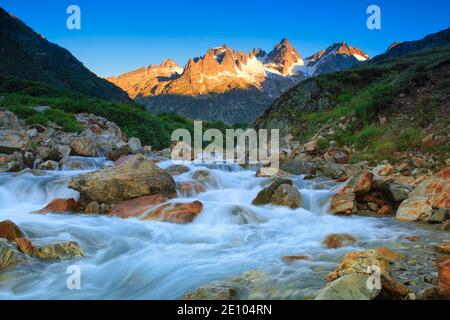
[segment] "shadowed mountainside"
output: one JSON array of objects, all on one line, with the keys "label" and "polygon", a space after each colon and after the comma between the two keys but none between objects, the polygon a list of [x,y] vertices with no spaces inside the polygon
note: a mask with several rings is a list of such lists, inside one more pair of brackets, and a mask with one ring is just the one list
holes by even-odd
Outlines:
[{"label": "shadowed mountainside", "polygon": [[49,42],[42,36],[35,32],[19,19],[11,15],[0,7],[0,75],[7,77],[15,77],[24,80],[38,81],[58,89],[86,96],[109,100],[113,100],[125,102],[131,102],[126,93],[119,88],[99,77],[90,71],[67,50]]}]

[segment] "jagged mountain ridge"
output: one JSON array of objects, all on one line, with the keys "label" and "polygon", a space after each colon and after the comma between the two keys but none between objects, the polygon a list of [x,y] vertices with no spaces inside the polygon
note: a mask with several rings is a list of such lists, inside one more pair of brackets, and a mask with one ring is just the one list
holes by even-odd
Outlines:
[{"label": "jagged mountain ridge", "polygon": [[131,102],[126,93],[109,82],[97,76],[89,70],[67,50],[55,44],[49,42],[42,36],[34,31],[18,18],[13,16],[0,7],[0,75],[7,77],[19,78],[23,80],[36,81],[40,82],[61,90],[86,96],[112,100]]},{"label": "jagged mountain ridge", "polygon": [[369,56],[360,49],[348,46],[344,41],[340,43],[334,43],[326,49],[319,52],[305,60],[305,66],[302,70],[310,76],[314,76],[346,70],[362,62],[369,60]]},{"label": "jagged mountain ridge", "polygon": [[[286,37],[268,53],[261,49],[255,49],[248,53],[237,51],[225,45],[208,50],[204,56],[190,59],[183,69],[170,60],[166,60],[159,66],[144,67],[117,77],[106,78],[127,92],[133,99],[145,105],[149,111],[154,113],[173,112],[189,117],[198,117],[206,120],[219,119],[231,123],[253,121],[258,113],[262,113],[267,105],[284,92],[302,80],[317,73],[339,71],[354,66],[369,57],[359,49],[349,47],[344,43],[337,48],[328,48],[320,52],[327,54],[317,60],[308,59],[304,60]],[[219,95],[225,95],[232,98],[227,99]]]},{"label": "jagged mountain ridge", "polygon": [[[287,39],[283,39],[268,55],[261,49],[255,49],[247,54],[241,51],[237,51],[225,45],[208,50],[204,56],[190,59],[184,68],[180,68],[170,60],[166,60],[159,66],[144,67],[117,77],[111,77],[107,79],[127,91],[132,98],[154,96],[162,94],[171,95],[196,95],[227,92],[234,89],[247,89],[253,86],[264,91],[263,83],[270,79],[277,78],[282,82],[283,78],[290,77],[302,78],[306,75],[301,71],[294,72],[294,66],[304,65],[302,58]],[[170,62],[171,69],[163,67]]]}]

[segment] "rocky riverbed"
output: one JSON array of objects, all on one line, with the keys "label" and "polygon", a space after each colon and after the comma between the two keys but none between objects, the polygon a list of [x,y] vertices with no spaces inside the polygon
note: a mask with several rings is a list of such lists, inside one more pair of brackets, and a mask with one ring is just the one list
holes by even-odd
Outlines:
[{"label": "rocky riverbed", "polygon": [[[59,299],[444,299],[450,297],[449,248],[450,168],[416,170],[413,162],[405,166],[383,163],[373,167],[367,163],[347,164],[340,158],[303,159],[297,156],[282,159],[281,170],[276,176],[268,176],[267,170],[236,165],[194,165],[190,163],[176,164],[165,157],[168,150],[158,153],[125,136],[115,124],[92,115],[77,115],[85,130],[79,134],[66,133],[55,127],[26,126],[10,112],[1,114],[0,147],[0,250],[0,299]],[[68,267],[75,265],[81,269],[81,289],[69,290],[66,285]],[[373,267],[379,268],[380,287],[372,290],[366,285],[373,275]]]}]

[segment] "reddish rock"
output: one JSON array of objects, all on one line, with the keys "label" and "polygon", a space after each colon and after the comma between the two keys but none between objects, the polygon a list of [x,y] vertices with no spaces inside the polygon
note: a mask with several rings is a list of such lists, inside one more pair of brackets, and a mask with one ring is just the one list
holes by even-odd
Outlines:
[{"label": "reddish rock", "polygon": [[378,210],[377,214],[382,216],[391,214],[392,210],[392,208],[388,205],[386,205],[384,206]]},{"label": "reddish rock", "polygon": [[425,221],[432,215],[433,209],[450,208],[450,167],[448,167],[428,178],[422,182],[410,193],[409,198],[402,202],[397,212],[396,218],[403,221]]},{"label": "reddish rock", "polygon": [[402,175],[392,175],[391,177],[395,182],[409,185],[413,184],[415,180],[416,179],[412,176],[406,175],[408,176]]},{"label": "reddish rock", "polygon": [[377,249],[369,250],[361,252],[360,251],[347,253],[337,269],[333,272],[327,275],[326,281],[330,282],[346,275],[355,273],[368,274],[368,269],[372,266],[378,266],[383,277],[390,279],[390,263],[402,257],[402,256],[386,248],[381,248]]},{"label": "reddish rock", "polygon": [[380,165],[373,169],[374,174],[385,177],[385,176],[389,176],[393,174],[394,173],[394,169],[391,165],[387,164],[388,165]]},{"label": "reddish rock", "polygon": [[54,213],[71,212],[75,213],[80,212],[80,207],[76,200],[72,198],[70,199],[56,199],[50,202],[47,206],[40,210],[35,213],[37,213],[41,214]]},{"label": "reddish rock", "polygon": [[19,238],[15,240],[17,247],[21,252],[26,254],[31,255],[34,253],[35,249],[34,245],[32,243],[29,239],[25,238]]},{"label": "reddish rock", "polygon": [[190,223],[201,213],[203,209],[203,205],[200,201],[196,201],[192,203],[172,203],[163,205],[158,208],[152,212],[145,218],[142,220],[156,220],[180,224],[185,224]]},{"label": "reddish rock", "polygon": [[372,184],[373,178],[373,174],[366,170],[363,170],[361,173],[353,177],[350,181],[350,186],[355,194],[364,194],[370,191]]},{"label": "reddish rock", "polygon": [[18,238],[23,238],[24,236],[23,232],[20,229],[15,223],[9,220],[5,220],[1,222],[0,223],[0,238],[4,238],[10,241],[13,241]]},{"label": "reddish rock", "polygon": [[415,180],[410,183],[411,185],[411,186],[415,187],[419,185],[430,177],[426,176],[428,175],[423,175],[425,176],[421,176],[415,179]]},{"label": "reddish rock", "polygon": [[352,215],[355,207],[355,194],[353,193],[338,193],[332,197],[330,210],[331,214],[338,215]]},{"label": "reddish rock", "polygon": [[432,214],[433,210],[429,203],[427,199],[423,197],[412,197],[402,202],[396,214],[396,219],[409,222],[426,221]]},{"label": "reddish rock", "polygon": [[332,214],[341,215],[350,215],[356,210],[355,205],[356,207],[356,196],[362,196],[368,193],[372,186],[373,178],[373,174],[367,170],[363,170],[353,176],[339,188],[336,194],[332,197],[331,202],[331,208],[330,210]]},{"label": "reddish rock", "polygon": [[450,208],[450,167],[448,167],[430,177],[418,185],[415,190],[411,193],[410,197],[421,196],[426,197],[429,201],[430,205],[434,208]]},{"label": "reddish rock", "polygon": [[323,242],[324,246],[331,249],[342,248],[340,247],[348,246],[356,242],[357,240],[352,236],[348,234],[332,234],[327,236]]},{"label": "reddish rock", "polygon": [[438,271],[439,275],[438,279],[438,289],[440,296],[448,300],[450,300],[450,260],[448,257],[446,260],[442,261],[439,265]]},{"label": "reddish rock", "polygon": [[384,259],[391,262],[397,260],[404,259],[405,257],[404,255],[400,254],[389,249],[385,247],[381,247],[377,249],[376,250],[377,254]]},{"label": "reddish rock", "polygon": [[165,202],[166,198],[164,196],[157,194],[159,195],[146,196],[126,201],[121,202],[113,206],[113,207],[109,213],[109,215],[124,218],[137,217],[142,215],[148,211],[155,206]]}]

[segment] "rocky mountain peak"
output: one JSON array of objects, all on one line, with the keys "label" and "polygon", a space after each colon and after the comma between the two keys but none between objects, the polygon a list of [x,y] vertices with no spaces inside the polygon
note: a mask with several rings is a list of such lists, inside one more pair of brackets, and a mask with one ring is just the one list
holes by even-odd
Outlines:
[{"label": "rocky mountain peak", "polygon": [[179,67],[175,61],[171,59],[167,59],[163,61],[160,65],[160,67],[165,68],[179,68]]},{"label": "rocky mountain peak", "polygon": [[261,58],[266,56],[268,54],[265,51],[259,48],[254,48],[256,49],[253,49],[251,53],[257,58]]},{"label": "rocky mountain peak", "polygon": [[305,71],[308,75],[312,76],[326,73],[330,73],[347,69],[354,66],[363,61],[369,60],[369,56],[360,49],[352,47],[345,42],[336,42],[325,49],[320,51],[306,59]]},{"label": "rocky mountain peak", "polygon": [[289,75],[292,71],[293,66],[296,64],[303,64],[303,61],[300,55],[297,51],[292,45],[287,38],[283,38],[267,56],[265,63],[272,66],[275,70],[279,71],[283,75]]},{"label": "rocky mountain peak", "polygon": [[342,55],[353,56],[359,60],[363,61],[369,59],[369,56],[361,50],[360,49],[349,46],[344,40],[343,42],[335,43],[333,44],[325,50],[324,54]]}]

